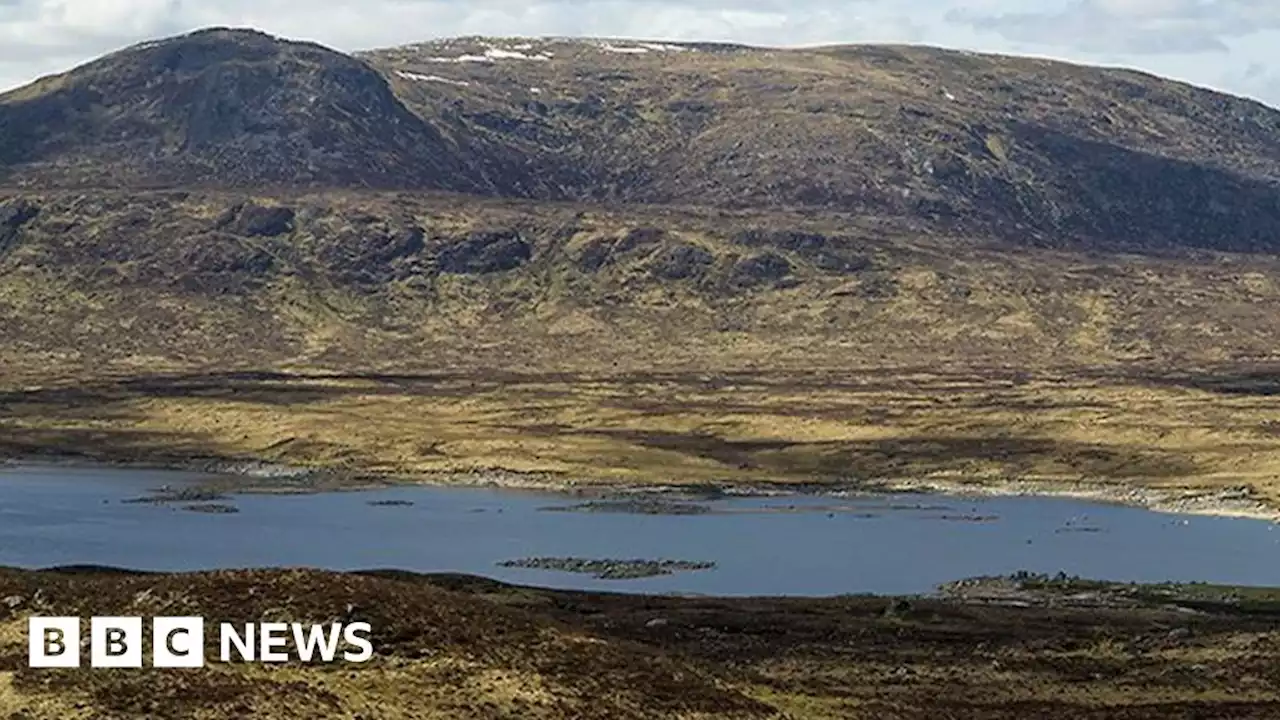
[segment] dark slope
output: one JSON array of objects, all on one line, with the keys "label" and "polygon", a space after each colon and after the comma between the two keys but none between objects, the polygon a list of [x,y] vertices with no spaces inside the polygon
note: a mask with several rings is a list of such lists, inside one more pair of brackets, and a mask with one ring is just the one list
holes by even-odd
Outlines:
[{"label": "dark slope", "polygon": [[14,185],[288,185],[419,187],[488,192],[502,191],[483,180],[483,162],[405,109],[389,88],[386,80],[366,63],[313,44],[283,41],[254,31],[214,29],[128,48],[61,75],[50,77],[0,97],[0,159]]},{"label": "dark slope", "polygon": [[364,53],[359,58],[250,31],[213,29],[130,48],[0,97],[0,168],[11,185],[290,186],[447,190],[503,197],[747,208],[797,208],[917,221],[933,232],[991,238],[1036,246],[1145,250],[1183,248],[1270,252],[1280,247],[1280,114],[1264,105],[1130,71],[926,48],[854,46],[795,50],[583,40],[459,39]]},{"label": "dark slope", "polygon": [[1163,258],[1070,251],[1016,250],[869,218],[636,207],[614,209],[399,193],[325,191],[301,194],[122,190],[0,193],[0,366],[25,371],[24,353],[97,369],[113,362],[152,368],[168,361],[214,368],[233,362],[261,366],[288,361],[351,370],[388,366],[649,367],[655,363],[705,366],[718,372],[735,365],[844,367],[955,362],[1031,367],[1157,360],[1182,364],[1271,355],[1280,345],[1280,257],[1199,253]]},{"label": "dark slope", "polygon": [[[1279,607],[1276,590],[1185,586],[1114,586],[1101,583],[987,580],[966,584],[975,600],[882,597],[784,598],[671,597],[558,591],[507,585],[471,576],[264,570],[147,575],[106,568],[80,567],[33,571],[0,569],[0,714],[26,720],[185,718],[189,720],[335,718],[490,720],[823,720],[863,718],[1001,720],[1261,720],[1277,717],[1280,701],[1275,685]],[[208,665],[184,670],[27,669],[26,617],[36,615],[85,615],[109,611],[125,615],[201,614],[210,628],[222,623],[368,621],[376,656],[365,664],[290,661],[263,668],[255,663],[221,663],[215,631],[206,631]],[[990,602],[978,594],[991,587]]]},{"label": "dark slope", "polygon": [[1274,178],[1280,178],[1280,113],[1261,104],[1130,71],[918,47],[855,46],[794,50],[624,42],[464,39],[370,52],[362,55],[387,70],[402,98],[423,115],[461,124],[468,133],[581,168],[589,181],[575,190],[585,198],[754,208],[788,206],[923,220],[940,229],[1037,245],[1118,248],[1194,247],[1239,250],[1275,250],[1280,208]]},{"label": "dark slope", "polygon": [[1272,355],[1280,344],[1280,140],[1280,113],[1259,104],[1129,71],[921,48],[867,46],[787,50],[593,40],[462,39],[349,55],[247,31],[218,29],[133,47],[0,98],[0,309],[1,361],[142,365],[319,362],[351,368],[382,364],[521,363],[643,366],[680,355],[689,364],[796,362],[837,368],[869,363],[1102,364],[1137,360],[1215,362]]}]

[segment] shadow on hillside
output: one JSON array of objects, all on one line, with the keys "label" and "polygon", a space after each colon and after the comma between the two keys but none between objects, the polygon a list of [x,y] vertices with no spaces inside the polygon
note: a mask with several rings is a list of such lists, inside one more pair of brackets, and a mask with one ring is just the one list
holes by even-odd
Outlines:
[{"label": "shadow on hillside", "polygon": [[[982,420],[982,408],[1010,401],[1021,410],[1039,409],[1043,403],[1014,396],[1005,399],[985,392],[946,406],[950,409],[972,409],[963,425],[943,434],[922,434],[867,440],[806,441],[799,439],[736,440],[709,433],[660,432],[635,428],[594,426],[586,415],[576,426],[531,422],[536,414],[561,407],[559,399],[543,407],[539,399],[574,392],[584,378],[568,375],[520,375],[512,373],[454,373],[392,374],[230,372],[162,375],[95,381],[66,386],[0,390],[0,456],[72,454],[109,461],[159,461],[217,457],[210,438],[174,431],[139,431],[148,399],[201,398],[216,402],[299,407],[349,397],[387,396],[464,398],[471,394],[514,390],[506,422],[513,433],[548,438],[605,438],[648,451],[658,450],[722,464],[726,472],[750,470],[791,477],[838,478],[902,477],[933,472],[998,468],[1011,475],[1049,470],[1094,477],[1167,477],[1195,475],[1199,470],[1188,456],[1171,451],[1033,437],[1010,436],[1013,428]],[[611,378],[609,393],[592,390],[601,408],[624,406],[628,411],[697,412],[710,416],[777,412],[772,406],[743,403],[729,388],[723,396],[714,392],[728,382],[724,376],[659,374]],[[797,416],[854,418],[867,423],[892,423],[891,413],[928,413],[938,398],[905,397],[844,406],[799,401],[793,412]],[[754,379],[787,387],[786,376]],[[628,462],[604,451],[600,463]],[[810,379],[801,377],[790,390],[810,388]],[[199,402],[183,406],[183,412],[201,412]],[[1280,387],[1280,380],[1267,376],[1265,387]],[[1222,393],[1235,386],[1229,380],[1219,383]],[[735,385],[754,380],[744,376],[727,383]]]},{"label": "shadow on hillside", "polygon": [[[1161,253],[1185,248],[1234,252],[1273,252],[1280,248],[1280,189],[1275,184],[1214,167],[1088,139],[1089,128],[1067,132],[1037,124],[1014,121],[1010,128],[1015,140],[1014,161],[1021,146],[1043,154],[1050,166],[1031,169],[1060,190],[1068,212],[1060,216],[1055,203],[1023,186],[1003,184],[1003,198],[991,198],[1008,210],[1028,217],[1031,222],[1054,236],[1073,235],[1095,249]],[[1026,243],[1026,239],[1017,228],[1009,228],[1011,241]]]},{"label": "shadow on hillside", "polygon": [[17,412],[26,413],[97,406],[106,411],[125,401],[148,397],[207,397],[268,403],[316,402],[331,396],[326,388],[296,384],[286,380],[261,377],[247,377],[242,374],[230,373],[218,375],[184,375],[164,376],[156,375],[117,380],[99,380],[73,384],[0,392],[0,407],[10,414]]},{"label": "shadow on hillside", "polygon": [[1271,396],[1280,395],[1280,368],[1224,371],[1195,374],[1157,375],[1142,377],[1143,381],[1156,386],[1187,388],[1228,395]]},{"label": "shadow on hillside", "polygon": [[[467,371],[397,373],[238,371],[159,374],[93,379],[34,388],[0,389],[0,412],[55,410],[93,405],[108,408],[114,403],[142,398],[172,398],[195,397],[277,405],[323,402],[346,395],[389,395],[456,396],[487,390],[524,386],[552,386],[604,382],[617,387],[672,385],[684,390],[706,392],[750,386],[760,389],[874,391],[918,388],[922,383],[874,371],[839,375],[799,372],[763,373],[748,371],[707,373],[670,371],[635,372],[605,376],[560,372],[525,373],[502,370],[471,370]],[[951,381],[974,381],[972,374],[943,377],[922,384],[932,387]],[[980,380],[1004,387],[1011,385],[1006,379],[993,377]]]},{"label": "shadow on hillside", "polygon": [[858,441],[731,440],[711,434],[649,432],[634,430],[587,430],[542,426],[537,428],[547,435],[574,434],[621,439],[642,448],[670,451],[723,464],[727,470],[762,470],[784,476],[809,475],[815,478],[859,478],[900,477],[997,465],[1010,474],[1041,472],[1048,466],[1089,477],[1186,477],[1200,472],[1189,456],[1162,450],[1140,451],[1118,446],[1041,438],[1006,437],[996,428],[963,436],[911,436]]},{"label": "shadow on hillside", "polygon": [[349,389],[299,381],[278,373],[220,373],[208,374],[153,375],[131,378],[98,380],[47,387],[11,388],[0,391],[0,457],[72,457],[90,461],[113,462],[179,463],[197,459],[221,459],[205,437],[187,432],[135,429],[148,417],[139,402],[147,399],[197,397],[223,401],[287,406],[323,402]]},{"label": "shadow on hillside", "polygon": [[200,458],[217,459],[196,435],[178,432],[141,431],[117,428],[109,429],[79,427],[75,428],[55,428],[7,427],[0,425],[0,458],[72,458],[86,461],[109,462],[141,462],[158,464],[181,463]]},{"label": "shadow on hillside", "polygon": [[[321,402],[349,394],[395,394],[403,391],[405,384],[420,390],[438,389],[447,384],[468,377],[463,375],[405,375],[321,373],[297,374],[274,372],[242,371],[235,372],[175,374],[165,375],[157,374],[126,378],[97,380],[46,387],[0,391],[0,408],[9,413],[65,409],[98,405],[106,410],[121,402],[143,398],[174,398],[195,397],[277,405],[285,405]],[[375,385],[339,384],[365,381]]]}]

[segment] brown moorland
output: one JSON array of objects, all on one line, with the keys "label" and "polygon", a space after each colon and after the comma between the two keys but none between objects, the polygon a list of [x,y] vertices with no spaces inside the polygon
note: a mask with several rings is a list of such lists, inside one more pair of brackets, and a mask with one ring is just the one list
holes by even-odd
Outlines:
[{"label": "brown moorland", "polygon": [[[1026,718],[1224,718],[1260,720],[1280,713],[1276,593],[1227,588],[1118,586],[1043,578],[982,582],[946,598],[685,598],[576,593],[510,586],[476,578],[384,572],[338,574],[296,570],[229,571],[151,576],[89,567],[56,571],[0,570],[0,715],[33,720],[76,718],[546,718]],[[375,655],[369,663],[306,664],[296,659],[280,665],[220,662],[216,631],[206,633],[208,663],[201,670],[26,669],[26,617],[31,614],[90,615],[201,615],[209,622],[370,622]]]},{"label": "brown moorland", "polygon": [[457,39],[351,55],[247,31],[214,29],[136,46],[0,96],[0,452],[9,457],[54,453],[177,464],[195,459],[256,459],[404,478],[491,469],[627,482],[1021,482],[1210,490],[1274,503],[1280,492],[1274,393],[1277,337],[1277,112],[1263,105],[1129,71],[927,48],[854,46],[790,50],[594,40]]}]

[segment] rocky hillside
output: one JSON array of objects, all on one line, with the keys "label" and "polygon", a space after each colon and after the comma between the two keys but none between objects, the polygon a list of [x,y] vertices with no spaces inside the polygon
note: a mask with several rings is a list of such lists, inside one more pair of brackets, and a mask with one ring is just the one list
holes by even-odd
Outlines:
[{"label": "rocky hillside", "polygon": [[[286,361],[344,369],[379,367],[651,368],[678,365],[726,369],[812,365],[843,368],[956,362],[1041,366],[1143,361],[1219,361],[1270,356],[1280,342],[1280,257],[1202,253],[1171,257],[1011,249],[973,239],[931,234],[912,223],[765,210],[753,213],[646,206],[614,208],[393,193],[322,192],[61,191],[0,193],[0,362],[9,371],[66,360],[96,371],[114,362],[131,367],[181,364],[260,367]],[[42,358],[25,364],[13,354]]]},{"label": "rocky hillside", "polygon": [[[874,717],[1074,720],[1105,717],[1138,720],[1209,717],[1248,720],[1276,717],[1280,701],[1275,685],[1279,610],[1275,590],[1189,586],[1123,586],[1046,579],[970,581],[961,590],[973,599],[846,596],[827,598],[705,598],[569,592],[507,585],[463,575],[420,575],[402,572],[333,573],[304,570],[256,570],[152,575],[84,566],[35,571],[0,569],[0,714],[17,719],[111,718],[120,720],[348,718],[494,720],[819,720]],[[207,664],[201,668],[120,670],[27,668],[27,617],[109,612],[128,616],[199,615],[206,618]],[[368,622],[375,653],[367,663],[301,661],[291,641],[284,649],[290,661],[268,665],[219,661],[218,625],[280,621],[308,624]],[[1189,662],[1203,677],[1188,683]]]},{"label": "rocky hillside", "polygon": [[281,41],[259,33],[215,30],[130,47],[62,75],[47,78],[0,97],[0,164],[12,185],[236,186],[287,185],[413,187],[489,192],[511,190],[487,183],[483,162],[404,107],[381,74],[363,62],[316,45]]},{"label": "rocky hillside", "polygon": [[1280,177],[1280,113],[1256,103],[1134,72],[919,47],[846,46],[799,50],[587,40],[457,39],[363,53],[358,58],[249,31],[214,29],[132,47],[0,97],[0,167],[11,185],[109,185],[249,187],[267,185],[444,190],[541,200],[591,200],[735,207],[802,207],[834,212],[916,219],[944,232],[996,237],[1021,244],[1105,248],[1191,247],[1251,251],[1275,249],[1280,202],[1273,180]]},{"label": "rocky hillside", "polygon": [[1259,104],[1134,72],[920,47],[852,46],[799,50],[625,42],[462,39],[366,53],[396,82],[397,93],[418,113],[534,157],[560,158],[585,170],[585,185],[566,189],[584,197],[738,207],[798,206],[845,212],[918,218],[948,230],[993,235],[1023,244],[1111,247],[1191,246],[1243,250],[1274,249],[1280,201],[1272,181],[1280,176],[1280,113]]},{"label": "rocky hillside", "polygon": [[1280,113],[1259,104],[1133,72],[924,48],[857,46],[797,50],[594,40],[456,39],[351,55],[248,31],[214,29],[136,46],[0,96],[0,323],[10,367],[115,361],[137,366],[316,363],[339,365],[465,363],[650,367],[679,357],[701,365],[930,363],[940,361],[1062,364],[1217,361],[1270,356],[1280,342],[1276,251],[1280,251]]}]

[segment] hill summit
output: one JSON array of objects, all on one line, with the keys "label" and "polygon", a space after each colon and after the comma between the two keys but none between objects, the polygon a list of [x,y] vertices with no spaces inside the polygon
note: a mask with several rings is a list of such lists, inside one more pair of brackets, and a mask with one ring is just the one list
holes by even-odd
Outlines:
[{"label": "hill summit", "polygon": [[1131,71],[922,47],[869,45],[789,49],[611,39],[458,37],[349,55],[248,30],[216,28],[133,46],[0,96],[0,328],[16,355],[90,363],[129,357],[134,364],[327,363],[343,367],[435,363],[639,366],[659,362],[823,365],[939,361],[1059,364],[1254,357],[1271,354],[1280,340],[1272,257],[1280,247],[1280,113],[1261,104]]},{"label": "hill summit", "polygon": [[432,189],[510,198],[697,205],[730,208],[801,208],[909,219],[949,232],[1040,245],[1116,248],[1190,247],[1250,251],[1274,249],[1280,210],[1274,179],[1280,177],[1280,113],[1257,103],[1129,71],[922,47],[848,46],[796,49],[584,39],[459,38],[350,55],[253,31],[217,28],[134,46],[0,97],[0,172],[17,185],[212,186],[240,188],[279,185],[337,188]]},{"label": "hill summit", "polygon": [[920,482],[1095,483],[1172,492],[1175,486],[1280,498],[1274,361],[1280,360],[1280,113],[1263,105],[1135,72],[922,47],[854,46],[790,49],[608,39],[455,38],[351,55],[246,30],[212,29],[128,48],[0,97],[0,458],[72,451],[101,459],[177,464],[267,462],[400,477],[481,469],[646,482]]},{"label": "hill summit", "polygon": [[218,28],[133,46],[63,74],[47,78],[0,97],[0,160],[12,181],[30,185],[220,186],[311,185],[330,187],[443,187],[470,191],[493,190],[472,178],[466,155],[399,101],[384,77],[367,63],[314,44],[285,41],[256,31]]}]

